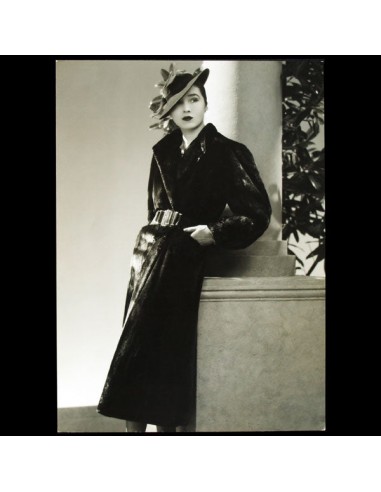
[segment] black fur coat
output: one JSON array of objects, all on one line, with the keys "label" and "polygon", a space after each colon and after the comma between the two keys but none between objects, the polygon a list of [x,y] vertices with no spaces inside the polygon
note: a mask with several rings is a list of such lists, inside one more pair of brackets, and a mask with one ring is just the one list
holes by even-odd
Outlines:
[{"label": "black fur coat", "polygon": [[[114,355],[98,407],[98,412],[111,417],[166,426],[186,425],[194,411],[196,364],[197,318],[206,257],[218,248],[238,249],[247,247],[262,235],[269,225],[271,210],[269,199],[251,153],[246,146],[222,136],[210,122],[202,130],[181,157],[179,147],[183,138],[179,129],[163,138],[154,146],[148,188],[148,223],[139,231],[131,262],[131,274],[127,291],[122,334]],[[183,213],[189,220],[185,226],[207,224],[213,234],[216,245],[202,246],[179,226],[165,226],[150,223],[157,209],[172,209]],[[234,215],[220,218],[227,203]]]}]

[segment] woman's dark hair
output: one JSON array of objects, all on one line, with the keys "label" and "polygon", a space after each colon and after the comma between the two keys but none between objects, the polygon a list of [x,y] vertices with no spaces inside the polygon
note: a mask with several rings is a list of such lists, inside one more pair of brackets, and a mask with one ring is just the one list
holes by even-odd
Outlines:
[{"label": "woman's dark hair", "polygon": [[205,105],[207,105],[207,97],[204,85],[197,81],[196,81],[193,85],[199,88],[201,94],[205,102]]}]

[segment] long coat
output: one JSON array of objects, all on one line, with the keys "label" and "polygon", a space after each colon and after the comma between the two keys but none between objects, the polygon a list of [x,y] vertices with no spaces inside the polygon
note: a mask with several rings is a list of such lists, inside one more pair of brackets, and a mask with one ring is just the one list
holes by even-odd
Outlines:
[{"label": "long coat", "polygon": [[[154,146],[148,186],[148,222],[138,233],[131,262],[131,274],[127,290],[122,333],[113,358],[98,407],[98,412],[111,417],[159,425],[178,426],[187,424],[194,410],[196,366],[197,319],[206,258],[218,248],[239,249],[247,247],[260,237],[269,225],[271,208],[268,196],[251,153],[245,146],[221,135],[210,122],[201,131],[182,157],[180,151],[182,136],[178,129],[163,138]],[[150,224],[158,209],[171,209],[181,212],[188,221],[180,226]],[[182,227],[199,224],[208,225],[214,238],[216,245],[202,246]],[[227,217],[221,217],[227,203],[234,215]]]}]

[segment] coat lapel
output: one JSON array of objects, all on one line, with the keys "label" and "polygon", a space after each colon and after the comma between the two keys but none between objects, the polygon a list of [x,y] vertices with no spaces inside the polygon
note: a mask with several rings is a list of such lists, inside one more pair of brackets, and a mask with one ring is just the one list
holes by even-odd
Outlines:
[{"label": "coat lapel", "polygon": [[[177,129],[167,135],[153,146],[153,153],[159,169],[165,190],[173,210],[176,209],[175,204],[175,189],[177,177],[176,160],[177,162],[176,155],[182,141],[181,129]],[[208,123],[200,133],[200,142],[193,157],[197,161],[206,151],[208,140],[218,132],[212,123]],[[189,161],[188,165],[192,163]]]},{"label": "coat lapel", "polygon": [[176,171],[174,154],[180,145],[182,139],[180,130],[174,130],[171,134],[167,135],[156,144],[153,147],[153,153],[159,169],[165,190],[172,208],[175,209],[174,202],[174,196],[176,180]]}]

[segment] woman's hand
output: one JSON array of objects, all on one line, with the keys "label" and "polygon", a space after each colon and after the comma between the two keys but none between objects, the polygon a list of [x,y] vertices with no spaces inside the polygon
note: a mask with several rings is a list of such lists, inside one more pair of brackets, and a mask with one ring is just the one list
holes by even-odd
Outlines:
[{"label": "woman's hand", "polygon": [[207,225],[198,225],[196,226],[189,227],[182,229],[185,231],[183,232],[191,233],[190,236],[198,242],[201,246],[205,246],[213,244],[215,244],[215,241],[211,232]]}]

